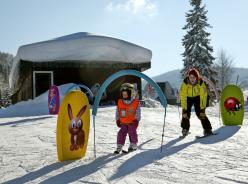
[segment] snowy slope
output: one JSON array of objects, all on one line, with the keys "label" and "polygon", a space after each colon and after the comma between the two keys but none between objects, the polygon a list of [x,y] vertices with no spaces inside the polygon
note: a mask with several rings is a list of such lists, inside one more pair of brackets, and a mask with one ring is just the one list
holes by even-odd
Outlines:
[{"label": "snowy slope", "polygon": [[[152,77],[154,81],[159,82],[163,82],[168,80],[169,79],[171,80],[169,81],[173,88],[179,88],[181,83],[181,77],[180,70],[178,69],[176,70],[174,70],[160,74],[156,76]],[[237,77],[238,76],[239,76],[238,81],[238,85],[243,89],[248,89],[248,69],[246,68],[239,68],[236,67],[232,68],[232,73],[230,82],[234,84],[236,83]]]},{"label": "snowy slope", "polygon": [[[39,109],[33,110],[33,116],[28,112],[26,117],[24,112],[20,118],[15,112],[24,108],[28,110],[40,105],[44,102],[36,100],[24,102],[22,106],[12,108],[13,115],[7,110],[0,110],[0,183],[71,183],[99,183],[158,184],[170,184],[174,183],[183,184],[194,184],[198,183],[205,184],[228,184],[241,183],[243,184],[248,182],[248,151],[247,147],[248,143],[247,134],[248,130],[246,113],[243,127],[235,126],[227,127],[221,126],[219,119],[218,106],[209,108],[207,114],[214,128],[218,135],[199,140],[195,140],[195,135],[202,135],[202,129],[199,121],[193,113],[191,124],[191,134],[186,138],[181,141],[178,137],[181,131],[180,126],[178,108],[175,106],[169,106],[167,110],[165,130],[165,134],[162,153],[160,153],[161,136],[162,132],[164,110],[161,108],[142,108],[142,120],[140,123],[138,131],[139,137],[139,150],[130,154],[114,156],[112,153],[115,149],[116,136],[118,129],[114,124],[115,107],[99,108],[96,120],[96,132],[97,158],[93,159],[93,129],[91,124],[90,137],[87,154],[84,159],[73,161],[69,161],[61,163],[57,161],[56,144],[56,123],[57,115],[53,116],[43,113],[39,113]],[[125,146],[128,147],[128,138]]]}]

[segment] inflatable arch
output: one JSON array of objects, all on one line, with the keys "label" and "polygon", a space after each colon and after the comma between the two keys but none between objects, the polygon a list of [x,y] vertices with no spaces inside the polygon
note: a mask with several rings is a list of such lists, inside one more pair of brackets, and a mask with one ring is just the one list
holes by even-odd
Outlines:
[{"label": "inflatable arch", "polygon": [[67,95],[69,92],[69,91],[76,87],[80,87],[86,90],[88,92],[85,93],[86,95],[89,94],[90,98],[93,99],[93,94],[91,90],[85,85],[79,84],[75,84],[70,87],[68,89],[66,93]]},{"label": "inflatable arch", "polygon": [[[95,141],[95,118],[97,114],[97,110],[102,96],[105,90],[111,82],[118,78],[122,76],[129,75],[131,75],[139,77],[144,79],[145,80],[154,87],[155,90],[158,94],[161,103],[165,109],[164,122],[165,122],[166,111],[167,101],[162,91],[156,82],[155,82],[150,78],[144,74],[138,71],[134,70],[122,70],[114,74],[107,78],[100,88],[95,98],[95,99],[92,111],[93,118],[94,134],[94,154],[96,158],[96,153],[95,146],[96,148]],[[163,138],[163,135],[162,136]]]}]

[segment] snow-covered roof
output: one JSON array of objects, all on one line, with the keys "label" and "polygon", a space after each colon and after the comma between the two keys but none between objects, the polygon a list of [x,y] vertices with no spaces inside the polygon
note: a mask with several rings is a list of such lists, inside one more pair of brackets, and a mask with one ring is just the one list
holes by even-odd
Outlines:
[{"label": "snow-covered roof", "polygon": [[119,39],[82,32],[77,33],[53,39],[46,41],[35,43],[21,46],[18,50],[16,57],[17,60],[23,60],[35,62],[50,61],[70,61],[70,60],[83,62],[88,61],[94,62],[95,61],[105,61],[133,63],[146,63],[151,61],[152,53],[151,51],[147,49],[137,45]]},{"label": "snow-covered roof", "polygon": [[22,60],[33,62],[39,62],[64,61],[71,62],[69,61],[78,62],[89,62],[94,63],[94,62],[106,64],[115,62],[118,63],[127,63],[138,64],[149,63],[151,62],[152,54],[151,50],[145,48],[126,41],[110,37],[97,35],[92,34],[84,32],[79,32],[49,40],[26,45],[19,47],[16,57],[14,58],[14,62],[12,68],[9,81],[12,89],[16,88],[17,81],[19,74],[19,70],[18,70],[21,59]]}]

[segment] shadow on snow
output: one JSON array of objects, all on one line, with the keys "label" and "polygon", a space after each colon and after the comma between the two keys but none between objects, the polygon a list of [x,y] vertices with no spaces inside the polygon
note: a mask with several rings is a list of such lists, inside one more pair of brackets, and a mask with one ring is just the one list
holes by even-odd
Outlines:
[{"label": "shadow on snow", "polygon": [[200,139],[196,139],[192,141],[182,144],[176,146],[172,146],[174,145],[180,141],[181,139],[179,138],[172,140],[163,146],[163,151],[164,152],[160,153],[160,148],[147,150],[139,153],[135,155],[126,161],[118,168],[116,173],[110,178],[110,180],[114,180],[123,177],[132,173],[143,167],[159,160],[163,158],[163,157],[167,157],[176,153],[186,148],[191,145],[198,143],[205,144],[214,144],[225,140],[233,136],[240,128],[240,126],[223,126],[213,132],[217,132],[220,134],[209,137]]},{"label": "shadow on snow", "polygon": [[6,122],[2,123],[0,123],[0,127],[3,126],[5,126],[10,125],[14,127],[18,125],[19,124],[29,123],[33,123],[35,121],[43,120],[45,119],[52,118],[52,116],[44,116],[42,117],[28,118],[15,121]]},{"label": "shadow on snow", "polygon": [[[153,138],[143,143],[138,148],[145,151],[138,153],[124,162],[122,165],[120,165],[115,174],[108,179],[113,180],[124,177],[129,174],[133,173],[139,169],[159,160],[163,158],[174,154],[186,148],[191,145],[198,143],[203,144],[214,144],[225,140],[233,136],[241,128],[238,126],[225,126],[219,128],[214,132],[219,132],[219,134],[211,137],[200,139],[196,139],[187,143],[181,144],[182,145],[173,146],[182,139],[178,138],[172,140],[163,146],[163,151],[164,152],[160,153],[160,148],[147,150],[148,149],[142,149],[143,145],[153,140]],[[88,164],[76,167],[64,172],[44,180],[40,183],[50,183],[54,184],[59,183],[70,183],[76,181],[92,174],[98,171],[106,165],[116,159],[120,158],[124,154],[113,156],[113,154],[109,154],[104,156],[99,157],[93,161]],[[73,161],[68,161],[61,163],[55,163],[44,167],[36,171],[32,172],[20,177],[6,182],[7,184],[14,183],[25,183],[34,180],[38,178],[62,167],[72,162]]]}]

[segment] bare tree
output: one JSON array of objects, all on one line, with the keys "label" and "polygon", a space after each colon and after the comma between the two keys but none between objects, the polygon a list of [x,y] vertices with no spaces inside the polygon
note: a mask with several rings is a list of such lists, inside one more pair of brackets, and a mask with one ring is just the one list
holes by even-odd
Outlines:
[{"label": "bare tree", "polygon": [[231,78],[233,65],[233,58],[227,55],[226,50],[225,52],[222,48],[219,53],[217,58],[216,69],[218,72],[218,81],[219,85],[223,91],[224,86],[230,83],[231,82]]}]

